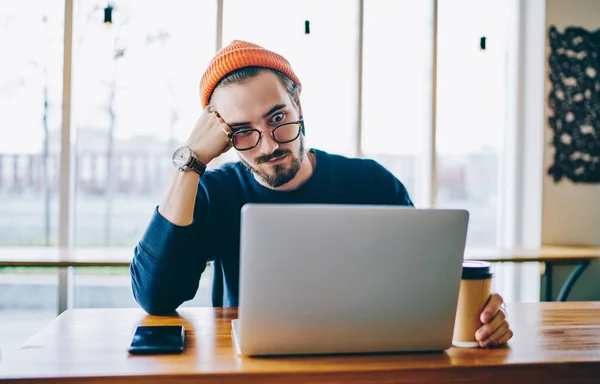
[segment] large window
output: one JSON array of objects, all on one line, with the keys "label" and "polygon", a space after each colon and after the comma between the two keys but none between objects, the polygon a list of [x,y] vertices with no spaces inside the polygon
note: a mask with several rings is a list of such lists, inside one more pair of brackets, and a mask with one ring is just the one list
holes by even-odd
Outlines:
[{"label": "large window", "polygon": [[[173,150],[184,143],[202,111],[199,99],[199,84],[202,73],[214,53],[216,44],[216,1],[191,2],[180,0],[170,2],[130,0],[116,2],[112,11],[112,24],[104,24],[104,12],[107,2],[100,0],[76,0],[75,5],[73,41],[73,77],[72,124],[77,137],[75,170],[76,200],[74,215],[74,243],[78,246],[133,246],[140,239],[153,211],[158,204],[173,171],[170,159]],[[128,268],[86,268],[76,270],[74,276],[74,307],[134,307]],[[198,293],[195,305],[210,305],[210,292],[205,289]],[[212,271],[209,267],[202,280],[205,287]]]},{"label": "large window", "polygon": [[506,122],[507,74],[507,51],[506,40],[509,2],[489,0],[439,0],[438,36],[437,123],[437,207],[469,209],[470,215],[468,246],[495,246],[497,241],[500,195],[499,190],[500,168],[504,154],[504,138]]},{"label": "large window", "polygon": [[216,1],[193,2],[182,0],[168,1],[125,0],[114,3],[111,24],[104,24],[104,9],[107,4],[106,0],[77,0],[75,4],[73,46],[73,81],[72,122],[77,138],[75,167],[76,171],[75,244],[79,246],[131,246],[139,240],[155,207],[159,202],[173,169],[170,160],[171,152],[186,140],[202,110],[199,99],[199,84],[202,73],[215,51],[216,33]]},{"label": "large window", "polygon": [[0,246],[15,245],[38,246],[56,245],[58,236],[58,172],[59,166],[63,65],[64,4],[62,0],[13,1],[1,0],[0,5],[0,49],[2,53],[0,77]]},{"label": "large window", "polygon": [[[104,23],[106,0],[74,0],[71,115],[75,159],[70,165],[74,176],[73,243],[77,246],[133,246],[140,237],[153,210],[158,203],[173,169],[168,160],[173,150],[185,140],[201,112],[198,93],[199,80],[221,37],[222,46],[235,39],[248,40],[282,53],[291,63],[303,83],[302,101],[307,129],[307,145],[335,153],[366,156],[378,160],[404,182],[417,206],[426,206],[429,192],[422,189],[423,181],[431,178],[427,165],[428,138],[432,125],[433,2],[408,3],[389,0],[366,0],[361,11],[359,1],[328,1],[223,0],[223,12],[217,12],[218,1],[189,2],[182,0],[168,2],[133,0],[113,1],[112,24]],[[504,149],[507,3],[489,0],[438,1],[437,128],[436,206],[468,208],[471,212],[469,245],[496,245],[499,217],[499,171]],[[4,52],[18,52],[3,59],[7,69],[0,74],[0,119],[4,133],[0,145],[0,245],[56,245],[58,232],[58,176],[61,130],[63,25],[64,1],[53,0],[29,8],[20,2],[4,1],[0,39]],[[358,97],[359,74],[362,81],[362,103]],[[480,37],[486,37],[486,50],[480,48]],[[362,117],[358,132],[359,107]]]},{"label": "large window", "polygon": [[406,2],[391,0],[365,0],[364,18],[362,128],[362,151],[364,156],[375,159],[387,168],[404,183],[416,205],[422,205],[424,192],[419,189],[420,179],[430,177],[419,170],[423,168],[421,163],[426,155],[424,144],[425,132],[430,129],[431,123],[432,51],[432,32],[433,2],[424,1],[414,2]]},{"label": "large window", "polygon": [[[309,146],[344,155],[374,158],[404,182],[417,206],[467,208],[471,213],[468,246],[499,245],[498,224],[502,220],[500,167],[508,151],[504,143],[507,72],[505,66],[508,48],[505,37],[509,15],[508,2],[488,0],[438,0],[437,64],[434,68],[434,1],[359,0],[171,0],[73,0],[72,37],[72,66],[63,80],[63,52],[65,0],[0,1],[0,49],[3,54],[0,81],[0,245],[57,246],[60,209],[70,218],[69,244],[78,247],[125,247],[130,250],[139,240],[172,175],[171,153],[186,140],[201,112],[198,83],[216,49],[236,39],[250,41],[281,53],[289,60],[304,85],[301,97]],[[83,307],[134,305],[127,268],[76,269],[74,306]],[[68,204],[59,207],[59,167],[61,150],[71,152],[70,172],[73,193]],[[70,79],[72,95],[64,104],[71,115],[72,146],[61,147],[62,131],[63,81]],[[197,298],[187,305],[209,305],[212,270],[205,272]],[[55,270],[35,271],[46,290],[56,291]],[[111,23],[104,23],[106,5],[113,4]],[[16,277],[0,279],[0,290]],[[431,149],[434,122],[436,127],[436,148]],[[436,169],[427,168],[435,152]],[[436,94],[436,116],[433,112],[433,90]],[[236,160],[234,150],[224,158]],[[483,36],[486,42],[485,50],[479,47]],[[7,307],[0,295],[0,310]],[[434,69],[438,77],[434,90]],[[10,271],[11,275],[28,271]]]},{"label": "large window", "polygon": [[[0,0],[0,52],[2,52],[0,76],[0,247],[11,246],[52,246],[58,243],[58,173],[61,118],[64,11],[63,0],[14,1]],[[19,347],[36,330],[56,316],[58,276],[54,268],[44,269],[0,268],[0,350],[3,358]]]}]

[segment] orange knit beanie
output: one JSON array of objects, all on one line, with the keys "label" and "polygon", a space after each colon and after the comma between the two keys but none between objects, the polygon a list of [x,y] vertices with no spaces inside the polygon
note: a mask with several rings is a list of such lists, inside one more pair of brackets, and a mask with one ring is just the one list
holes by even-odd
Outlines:
[{"label": "orange knit beanie", "polygon": [[274,52],[268,50],[258,45],[243,41],[235,40],[219,51],[211,61],[206,71],[203,75],[200,84],[200,89],[202,108],[206,107],[213,92],[219,81],[229,73],[244,67],[255,66],[270,68],[283,73],[296,83],[300,91],[301,83],[293,71],[289,62],[282,56]]}]

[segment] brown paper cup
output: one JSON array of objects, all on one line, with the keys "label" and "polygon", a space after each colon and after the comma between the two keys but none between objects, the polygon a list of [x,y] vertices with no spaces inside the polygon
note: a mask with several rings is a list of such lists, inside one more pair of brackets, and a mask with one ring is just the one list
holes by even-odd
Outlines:
[{"label": "brown paper cup", "polygon": [[464,261],[458,301],[452,344],[457,347],[478,347],[479,345],[475,337],[475,333],[481,326],[480,315],[491,294],[491,284],[493,275],[489,263],[476,261]]}]

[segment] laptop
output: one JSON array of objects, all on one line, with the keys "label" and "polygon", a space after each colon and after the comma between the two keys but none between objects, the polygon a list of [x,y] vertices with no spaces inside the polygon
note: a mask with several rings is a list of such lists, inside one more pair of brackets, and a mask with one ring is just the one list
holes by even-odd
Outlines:
[{"label": "laptop", "polygon": [[469,215],[465,210],[420,209],[396,206],[268,204],[246,204],[241,211],[239,317],[232,322],[232,335],[236,353],[248,356],[443,351],[451,346]]}]

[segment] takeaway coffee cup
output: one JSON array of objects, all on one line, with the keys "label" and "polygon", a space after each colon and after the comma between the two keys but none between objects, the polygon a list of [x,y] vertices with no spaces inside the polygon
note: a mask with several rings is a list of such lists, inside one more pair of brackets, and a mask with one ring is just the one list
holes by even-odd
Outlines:
[{"label": "takeaway coffee cup", "polygon": [[467,348],[480,346],[474,335],[482,324],[480,320],[481,313],[491,294],[491,286],[493,275],[490,263],[481,261],[464,260],[463,263],[459,294],[452,344],[457,347],[462,347]]}]

